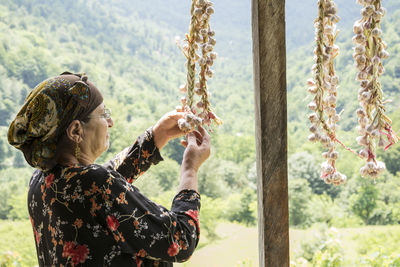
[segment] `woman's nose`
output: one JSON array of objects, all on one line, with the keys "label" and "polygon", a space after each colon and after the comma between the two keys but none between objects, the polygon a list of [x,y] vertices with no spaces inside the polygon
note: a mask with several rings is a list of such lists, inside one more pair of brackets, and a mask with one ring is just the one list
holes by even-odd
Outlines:
[{"label": "woman's nose", "polygon": [[107,118],[108,126],[109,128],[113,127],[114,124],[112,119],[111,116],[108,120]]}]

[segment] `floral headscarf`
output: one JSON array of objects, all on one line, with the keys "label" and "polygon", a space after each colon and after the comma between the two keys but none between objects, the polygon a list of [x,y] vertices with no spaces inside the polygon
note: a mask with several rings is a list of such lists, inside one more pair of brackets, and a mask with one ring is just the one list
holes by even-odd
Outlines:
[{"label": "floral headscarf", "polygon": [[32,166],[45,171],[50,169],[55,166],[54,158],[59,139],[73,120],[83,120],[99,105],[103,102],[103,97],[97,88],[88,80],[86,74],[74,74],[65,72],[59,76],[47,79],[36,86],[33,90],[27,97],[23,106],[12,123],[10,125],[8,133],[8,140],[10,144],[23,152],[26,160]]}]

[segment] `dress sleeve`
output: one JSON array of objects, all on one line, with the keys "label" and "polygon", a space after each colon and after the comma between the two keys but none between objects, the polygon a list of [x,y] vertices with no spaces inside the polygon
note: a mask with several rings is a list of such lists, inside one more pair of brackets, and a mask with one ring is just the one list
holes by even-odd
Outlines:
[{"label": "dress sleeve", "polygon": [[91,185],[91,188],[100,188],[92,194],[84,193],[89,196],[88,203],[95,206],[94,213],[97,218],[108,230],[119,245],[124,253],[128,253],[134,255],[138,264],[145,258],[162,261],[175,262],[180,262],[188,260],[198,243],[200,231],[198,215],[200,210],[200,196],[196,191],[190,190],[184,190],[178,193],[174,198],[172,204],[171,211],[153,202],[139,192],[137,188],[133,186],[115,172],[108,171],[107,177],[105,180],[103,175],[95,175],[99,177],[103,176],[98,182],[104,184],[96,186]]},{"label": "dress sleeve", "polygon": [[156,146],[154,142],[153,132],[152,128],[148,128],[143,134],[139,136],[134,144],[126,148],[115,156],[112,160],[111,160],[102,166],[108,169],[116,171],[122,175],[129,183],[131,183],[136,180],[139,176],[149,169],[152,164],[157,164],[163,160],[159,150]]}]

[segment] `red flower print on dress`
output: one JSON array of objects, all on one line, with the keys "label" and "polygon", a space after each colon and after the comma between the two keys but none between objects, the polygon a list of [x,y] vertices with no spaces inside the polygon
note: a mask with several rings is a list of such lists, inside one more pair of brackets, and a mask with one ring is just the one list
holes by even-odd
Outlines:
[{"label": "red flower print on dress", "polygon": [[149,152],[147,151],[149,150],[142,150],[142,153],[144,154],[142,154],[145,159],[149,158],[150,156]]},{"label": "red flower print on dress", "polygon": [[30,219],[32,226],[33,230],[36,243],[39,244],[41,237],[41,233],[38,233],[35,227],[34,222],[32,217],[30,215]]},{"label": "red flower print on dress", "polygon": [[74,246],[73,242],[71,241],[67,241],[65,242],[64,243],[64,244],[62,256],[64,257],[68,257],[72,255],[73,254]]},{"label": "red flower print on dress", "polygon": [[66,241],[64,244],[63,250],[62,257],[69,258],[71,258],[73,266],[74,266],[80,263],[84,263],[88,257],[89,253],[89,250],[86,244],[82,245],[77,245],[76,242],[72,241]]},{"label": "red flower print on dress", "polygon": [[110,216],[107,216],[106,220],[107,224],[110,229],[110,230],[114,231],[118,228],[120,224],[117,219],[116,217],[112,216],[108,215]]},{"label": "red flower print on dress", "polygon": [[136,263],[138,267],[140,267],[143,262],[137,255],[136,257]]},{"label": "red flower print on dress", "polygon": [[50,173],[52,174],[50,174],[45,178],[46,188],[49,188],[53,182],[54,180],[54,174]]},{"label": "red flower print on dress", "polygon": [[39,244],[40,242],[41,236],[40,232],[39,234],[35,228],[33,228],[35,239],[36,243]]},{"label": "red flower print on dress", "polygon": [[197,210],[189,210],[184,213],[188,215],[194,220],[195,220],[196,224],[198,228],[199,229],[200,229],[199,222],[199,211]]},{"label": "red flower print on dress", "polygon": [[172,257],[178,254],[179,250],[179,245],[175,242],[173,242],[170,247],[169,246],[167,253],[168,251],[168,255]]}]

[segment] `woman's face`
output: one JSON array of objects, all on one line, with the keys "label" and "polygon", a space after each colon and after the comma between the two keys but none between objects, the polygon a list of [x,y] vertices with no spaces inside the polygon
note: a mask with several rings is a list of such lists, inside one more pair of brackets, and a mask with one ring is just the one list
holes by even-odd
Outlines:
[{"label": "woman's face", "polygon": [[109,139],[108,128],[113,127],[113,122],[111,118],[105,118],[105,106],[102,102],[89,116],[89,121],[83,124],[84,136],[84,141],[82,144],[81,151],[94,160],[98,158],[101,154],[107,150],[109,146]]}]

